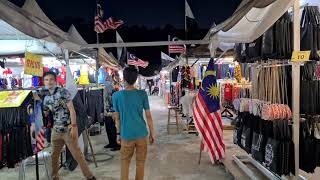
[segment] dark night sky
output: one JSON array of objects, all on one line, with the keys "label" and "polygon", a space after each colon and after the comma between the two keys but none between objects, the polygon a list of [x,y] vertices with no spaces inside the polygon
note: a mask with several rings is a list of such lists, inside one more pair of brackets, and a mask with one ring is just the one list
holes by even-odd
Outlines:
[{"label": "dark night sky", "polygon": [[[168,34],[184,39],[184,19],[185,9],[184,0],[103,0],[105,4],[104,9],[106,15],[114,17],[114,19],[121,19],[126,23],[117,30],[123,38],[125,42],[148,41],[163,41],[168,39]],[[47,16],[64,31],[68,30],[73,23],[80,33],[88,43],[96,43],[96,35],[94,31],[94,18],[96,6],[96,0],[36,0]],[[214,22],[218,24],[230,17],[242,0],[188,0],[190,6],[198,24],[194,31],[190,31],[189,39],[202,39]],[[148,47],[128,48],[130,52],[135,54],[140,58],[150,62],[149,67],[141,74],[148,75],[152,75],[155,70],[159,70],[161,64],[160,51],[167,52],[167,47]],[[115,31],[109,31],[100,35],[100,43],[115,42]],[[9,0],[21,5],[26,0]],[[107,50],[115,53],[115,48]]]},{"label": "dark night sky", "polygon": [[[167,24],[171,24],[178,28],[184,28],[184,0],[109,0],[105,0],[106,6],[105,10],[106,14],[111,15],[114,17],[123,19],[128,26],[137,25],[152,27],[162,27]],[[66,17],[75,17],[84,19],[88,23],[92,23],[95,9],[95,0],[36,0],[45,11],[49,17],[62,22]],[[201,28],[209,28],[213,22],[220,23],[232,14],[241,0],[188,0],[188,1]]]}]

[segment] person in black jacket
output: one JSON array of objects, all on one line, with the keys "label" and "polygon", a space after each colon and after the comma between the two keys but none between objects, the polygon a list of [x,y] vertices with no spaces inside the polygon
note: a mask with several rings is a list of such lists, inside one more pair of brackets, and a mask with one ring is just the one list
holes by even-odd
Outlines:
[{"label": "person in black jacket", "polygon": [[107,149],[109,149],[110,147],[111,151],[119,151],[121,147],[117,142],[117,138],[116,129],[115,123],[112,117],[113,110],[112,103],[112,95],[115,91],[109,86],[105,86],[104,91],[104,117],[105,127],[108,138],[109,144],[103,147]]}]

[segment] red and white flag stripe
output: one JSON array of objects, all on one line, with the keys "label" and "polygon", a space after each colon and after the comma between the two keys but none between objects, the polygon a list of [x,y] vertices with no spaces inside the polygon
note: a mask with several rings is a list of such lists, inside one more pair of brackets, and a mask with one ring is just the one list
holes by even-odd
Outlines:
[{"label": "red and white flag stripe", "polygon": [[186,49],[185,46],[177,45],[169,45],[169,53],[175,53],[182,54],[186,53]]},{"label": "red and white flag stripe", "polygon": [[95,31],[98,33],[103,33],[105,28],[104,24],[99,17],[100,16],[95,16]]},{"label": "red and white flag stripe", "polygon": [[45,132],[44,128],[41,128],[37,135],[36,139],[36,143],[37,147],[36,148],[36,152],[39,152],[45,148]]},{"label": "red and white flag stripe", "polygon": [[137,60],[132,60],[128,59],[128,65],[140,66],[141,67],[146,68],[149,64],[149,62],[141,60],[135,61]]},{"label": "red and white flag stripe", "polygon": [[217,112],[210,113],[203,100],[201,95],[199,94],[198,94],[195,100],[193,108],[193,114],[195,121],[195,125],[204,144],[205,148],[209,153],[210,158],[213,164],[216,160],[220,160],[225,158],[225,146],[223,140],[223,129],[220,111],[215,111]]},{"label": "red and white flag stripe", "polygon": [[108,18],[104,23],[99,16],[95,16],[95,31],[98,33],[102,33],[107,30],[114,30],[118,28],[120,26],[124,24],[124,22],[122,20],[116,21],[113,20],[112,17]]}]

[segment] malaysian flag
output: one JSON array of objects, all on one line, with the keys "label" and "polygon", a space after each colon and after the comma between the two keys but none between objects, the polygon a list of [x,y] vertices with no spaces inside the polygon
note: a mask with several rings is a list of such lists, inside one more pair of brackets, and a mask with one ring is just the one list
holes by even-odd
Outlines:
[{"label": "malaysian flag", "polygon": [[105,20],[103,20],[104,13],[102,9],[102,6],[98,2],[95,18],[95,31],[98,33],[102,33],[107,30],[114,30],[118,28],[120,26],[124,24],[124,22],[122,20],[114,21],[112,17],[110,17]]},{"label": "malaysian flag", "polygon": [[127,60],[128,65],[140,66],[141,67],[146,68],[149,64],[149,62],[141,60],[142,59],[137,58],[134,54],[128,53],[128,62]]},{"label": "malaysian flag", "polygon": [[212,162],[213,163],[218,160],[224,159],[225,155],[225,146],[223,140],[223,129],[220,110],[219,98],[220,90],[217,84],[216,75],[216,71],[214,71],[214,63],[211,57],[209,64],[202,82],[202,86],[199,90],[194,102],[192,110],[196,128],[199,133],[201,139],[205,149],[209,152],[209,155]]},{"label": "malaysian flag", "polygon": [[35,128],[35,136],[36,144],[35,151],[36,153],[39,152],[45,148],[45,127],[43,126],[42,115],[42,111],[41,106],[42,106],[40,102],[37,102],[35,106],[34,105],[34,110],[32,114],[33,118],[34,118]]}]

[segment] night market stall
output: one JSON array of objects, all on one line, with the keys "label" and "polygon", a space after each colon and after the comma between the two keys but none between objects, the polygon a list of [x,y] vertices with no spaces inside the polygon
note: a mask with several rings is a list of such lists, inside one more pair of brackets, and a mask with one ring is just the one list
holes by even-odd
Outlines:
[{"label": "night market stall", "polygon": [[[233,156],[234,161],[250,178],[255,179],[255,174],[242,162],[249,162],[270,179],[277,179],[295,177],[302,178],[301,173],[306,177],[311,178],[315,176],[307,173],[314,173],[317,166],[317,159],[318,153],[317,146],[318,140],[315,134],[318,130],[317,109],[317,98],[302,98],[308,94],[313,94],[309,97],[318,97],[317,78],[318,57],[317,53],[319,49],[317,35],[319,31],[317,19],[319,18],[319,8],[306,1],[302,2],[291,0],[268,2],[256,0],[251,3],[244,1],[233,16],[210,31],[211,41],[211,52],[214,54],[217,45],[221,42],[230,43],[230,47],[235,47],[236,57],[245,71],[249,71],[249,78],[252,83],[252,88],[248,95],[234,100],[233,104],[239,113],[236,123],[236,129],[234,135],[234,143],[237,144],[247,152],[249,156]],[[294,55],[301,49],[308,50],[307,60],[311,62],[303,62]],[[306,110],[305,106],[310,107]],[[232,43],[241,43],[236,45]],[[300,16],[302,10],[302,18]]]}]

